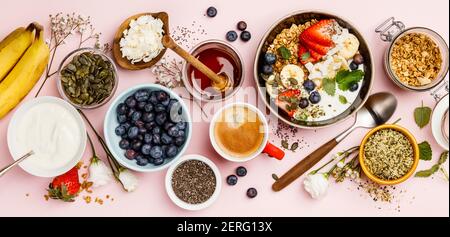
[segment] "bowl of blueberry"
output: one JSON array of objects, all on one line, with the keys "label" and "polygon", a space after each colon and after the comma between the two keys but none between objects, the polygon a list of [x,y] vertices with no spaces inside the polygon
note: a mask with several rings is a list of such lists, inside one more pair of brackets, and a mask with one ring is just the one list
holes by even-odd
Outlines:
[{"label": "bowl of blueberry", "polygon": [[180,97],[165,87],[154,84],[143,84],[129,89],[120,94],[112,103],[108,109],[104,123],[104,132],[106,143],[114,156],[120,164],[130,169],[141,172],[151,172],[161,170],[169,166],[179,158],[186,150],[191,137],[192,126],[187,107]]}]

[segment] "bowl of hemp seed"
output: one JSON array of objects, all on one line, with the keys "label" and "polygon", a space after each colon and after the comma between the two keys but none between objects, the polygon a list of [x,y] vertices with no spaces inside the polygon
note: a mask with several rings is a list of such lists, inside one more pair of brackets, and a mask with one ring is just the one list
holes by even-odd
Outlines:
[{"label": "bowl of hemp seed", "polygon": [[72,52],[65,57],[61,63],[57,73],[59,77],[57,84],[58,90],[62,98],[67,101],[75,107],[81,109],[91,109],[100,107],[109,101],[116,91],[118,84],[118,78],[117,69],[113,61],[105,53],[100,50],[92,48],[80,48]]},{"label": "bowl of hemp seed", "polygon": [[368,132],[361,142],[359,153],[359,162],[364,173],[368,178],[377,183],[384,185],[394,185],[406,181],[414,173],[419,161],[419,148],[415,138],[409,131],[402,127],[397,125],[386,124],[377,127]]}]

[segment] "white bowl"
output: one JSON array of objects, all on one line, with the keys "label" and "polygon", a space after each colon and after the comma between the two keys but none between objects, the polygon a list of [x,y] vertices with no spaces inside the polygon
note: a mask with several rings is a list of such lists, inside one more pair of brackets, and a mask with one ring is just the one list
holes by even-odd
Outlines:
[{"label": "white bowl", "polygon": [[[222,186],[222,181],[219,169],[217,167],[212,161],[205,157],[200,155],[186,155],[181,158],[170,167],[166,173],[165,182],[166,191],[171,200],[179,207],[187,210],[194,211],[205,209],[214,203],[218,197],[220,193]],[[176,168],[181,164],[190,160],[196,160],[201,161],[207,164],[213,171],[216,178],[216,188],[214,192],[210,198],[206,202],[198,204],[191,204],[184,201],[177,197],[172,187],[172,176]]]},{"label": "white bowl", "polygon": [[[181,157],[186,150],[191,139],[192,133],[192,124],[188,108],[182,99],[175,93],[163,86],[155,84],[142,84],[128,89],[115,98],[109,107],[104,120],[104,131],[105,142],[113,155],[120,164],[132,170],[140,172],[154,172],[162,170],[166,168]],[[119,147],[120,137],[115,134],[115,129],[119,124],[117,120],[116,109],[119,103],[124,102],[126,98],[139,89],[148,89],[152,91],[159,90],[165,91],[170,97],[178,100],[181,106],[183,113],[182,115],[187,124],[186,137],[185,143],[175,158],[166,159],[162,165],[156,166],[152,164],[148,164],[145,166],[141,166],[137,165],[136,161],[127,159],[124,154],[125,151]]]},{"label": "white bowl", "polygon": [[[67,102],[59,98],[47,96],[39,97],[26,102],[19,107],[12,117],[8,127],[7,136],[8,147],[14,160],[16,160],[23,156],[19,150],[16,140],[16,131],[18,122],[20,122],[26,112],[35,106],[44,103],[54,103],[61,106],[74,116],[79,126],[81,139],[79,149],[75,156],[63,166],[56,169],[45,169],[31,165],[26,160],[19,164],[20,167],[27,172],[35,176],[44,177],[54,177],[65,173],[75,166],[82,158],[85,150],[87,139],[85,124],[82,118],[75,108]],[[31,157],[27,159],[33,159],[32,155]]]}]

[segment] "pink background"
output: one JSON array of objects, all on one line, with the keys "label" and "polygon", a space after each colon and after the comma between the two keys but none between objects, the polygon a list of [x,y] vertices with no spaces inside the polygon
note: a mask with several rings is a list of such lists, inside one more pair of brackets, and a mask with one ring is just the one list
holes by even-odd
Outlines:
[{"label": "pink background", "polygon": [[[256,159],[245,164],[249,171],[246,177],[240,179],[237,186],[230,187],[225,184],[217,202],[206,210],[195,212],[184,211],[173,204],[165,193],[164,183],[165,171],[139,175],[140,186],[134,193],[124,193],[119,185],[113,184],[94,190],[92,197],[101,196],[105,201],[104,205],[87,204],[80,198],[74,203],[64,203],[56,201],[45,201],[43,196],[50,179],[33,177],[18,167],[0,179],[0,216],[449,216],[449,184],[439,175],[426,179],[413,178],[398,186],[397,190],[405,190],[391,203],[374,202],[362,191],[357,191],[355,183],[331,184],[328,196],[320,201],[312,200],[301,186],[301,178],[280,193],[271,192],[272,173],[282,174],[323,142],[333,137],[351,123],[351,119],[339,125],[317,131],[300,129],[298,136],[305,139],[310,146],[295,153],[287,153],[287,157],[281,162],[266,158]],[[104,42],[111,41],[116,29],[125,18],[136,13],[164,11],[169,12],[171,29],[177,26],[189,27],[193,21],[204,28],[209,35],[198,35],[199,40],[214,38],[223,39],[226,31],[233,29],[239,20],[246,20],[253,37],[249,43],[233,42],[244,58],[247,72],[244,85],[253,87],[252,68],[256,48],[266,29],[276,20],[293,11],[309,9],[325,10],[345,17],[355,24],[368,41],[374,57],[376,74],[372,92],[391,91],[396,95],[399,101],[398,109],[392,120],[402,117],[400,124],[415,134],[418,141],[429,140],[434,151],[433,162],[420,162],[419,169],[430,168],[442,150],[433,139],[429,126],[421,130],[414,124],[412,112],[424,99],[424,104],[434,108],[434,101],[428,93],[413,93],[400,90],[388,80],[382,68],[382,56],[387,46],[373,30],[388,17],[394,16],[409,26],[423,26],[432,28],[448,40],[449,34],[449,2],[445,0],[411,1],[381,0],[377,1],[345,0],[333,1],[317,0],[237,1],[233,0],[197,1],[168,0],[164,1],[140,1],[136,0],[118,1],[103,0],[99,1],[85,0],[74,1],[48,0],[33,1],[16,0],[3,2],[0,17],[0,39],[18,26],[24,26],[35,20],[48,26],[48,15],[62,11],[66,13],[74,12],[92,16],[95,27],[103,34],[101,38]],[[219,166],[223,177],[233,173],[237,165],[223,160],[213,151],[208,138],[208,123],[194,123],[194,135],[187,154],[197,153],[208,157]],[[119,87],[116,95],[131,86],[155,81],[149,69],[135,72],[119,70]],[[0,168],[12,161],[6,143],[7,126],[13,112],[0,121]],[[335,151],[357,145],[366,131],[361,129],[351,134]],[[100,132],[104,115],[109,106],[86,112]],[[41,95],[58,96],[54,77],[47,84]],[[220,11],[216,18],[210,19],[203,15],[208,6],[214,6]],[[251,200],[244,195],[248,187],[258,188],[259,196]],[[74,47],[66,47],[58,53],[55,66]],[[104,198],[107,193],[115,199],[112,203]],[[36,86],[25,100],[32,98],[37,90]],[[87,148],[84,161],[92,155]],[[276,136],[272,135],[270,140],[275,140]],[[448,171],[448,162],[444,166]]]}]

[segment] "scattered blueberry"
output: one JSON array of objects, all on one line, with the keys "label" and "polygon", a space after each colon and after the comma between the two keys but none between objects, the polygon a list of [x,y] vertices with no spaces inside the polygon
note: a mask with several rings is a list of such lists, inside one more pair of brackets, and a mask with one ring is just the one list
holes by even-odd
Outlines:
[{"label": "scattered blueberry", "polygon": [[125,115],[127,112],[127,107],[124,103],[120,103],[117,107],[116,111],[117,113],[117,114],[121,115]]},{"label": "scattered blueberry", "polygon": [[229,185],[233,186],[237,184],[238,180],[238,177],[235,175],[229,175],[226,180],[228,185]]},{"label": "scattered blueberry", "polygon": [[358,63],[357,65],[354,61],[352,62],[351,62],[349,66],[352,71],[357,70],[359,68]]},{"label": "scattered blueberry", "polygon": [[216,8],[211,6],[211,7],[208,8],[206,12],[207,16],[210,17],[215,17],[217,14],[217,10]]},{"label": "scattered blueberry", "polygon": [[132,127],[130,127],[128,131],[128,137],[131,139],[133,139],[137,137],[139,132],[139,128],[134,126]]},{"label": "scattered blueberry", "polygon": [[240,177],[242,177],[246,176],[247,172],[247,169],[245,167],[241,166],[237,168],[236,171],[236,175]]},{"label": "scattered blueberry", "polygon": [[125,104],[130,108],[134,108],[136,106],[137,102],[133,96],[128,97],[125,101]]},{"label": "scattered blueberry", "polygon": [[307,98],[301,98],[299,102],[299,107],[303,109],[307,108],[309,106],[309,102]]},{"label": "scattered blueberry", "polygon": [[320,92],[314,91],[312,92],[311,93],[309,99],[312,104],[316,104],[320,102],[321,98],[320,94],[318,93]]},{"label": "scattered blueberry", "polygon": [[119,146],[120,148],[125,150],[130,148],[130,142],[128,140],[124,139],[123,139],[119,142]]},{"label": "scattered blueberry", "polygon": [[126,150],[125,155],[126,158],[132,160],[135,158],[136,154],[137,153],[133,150],[131,149],[127,149],[129,150]]},{"label": "scattered blueberry", "polygon": [[237,24],[237,28],[238,30],[243,31],[247,29],[247,23],[244,21],[239,21]]},{"label": "scattered blueberry", "polygon": [[159,146],[152,146],[149,155],[153,158],[155,159],[160,158],[163,156],[163,151],[161,147]]},{"label": "scattered blueberry", "polygon": [[166,153],[167,155],[167,157],[172,158],[176,156],[178,152],[178,148],[174,145],[170,145],[167,149]]},{"label": "scattered blueberry", "polygon": [[277,58],[275,54],[271,53],[266,53],[264,56],[264,60],[267,65],[271,65],[275,64]]},{"label": "scattered blueberry", "polygon": [[240,36],[241,40],[243,40],[245,42],[249,41],[251,38],[251,33],[248,31],[243,31]]},{"label": "scattered blueberry", "polygon": [[315,83],[311,80],[305,80],[303,83],[303,87],[309,92],[313,91],[316,87]]},{"label": "scattered blueberry", "polygon": [[121,136],[127,132],[126,128],[124,127],[126,126],[120,125],[117,127],[116,126],[115,133],[116,135]]},{"label": "scattered blueberry", "polygon": [[262,70],[263,74],[269,75],[273,73],[273,66],[271,65],[263,65]]},{"label": "scattered blueberry", "polygon": [[249,188],[247,191],[247,196],[250,198],[255,198],[257,195],[257,190],[254,188]]},{"label": "scattered blueberry", "polygon": [[359,84],[358,83],[355,83],[351,84],[351,85],[349,89],[352,93],[353,92],[357,90],[358,90],[359,86]]},{"label": "scattered blueberry", "polygon": [[141,149],[142,154],[146,155],[150,155],[150,154],[152,147],[152,146],[148,144],[144,144]]},{"label": "scattered blueberry", "polygon": [[226,38],[228,41],[233,42],[237,40],[238,36],[239,35],[235,32],[237,31],[235,31],[231,30],[233,31],[228,31],[226,34]]}]

